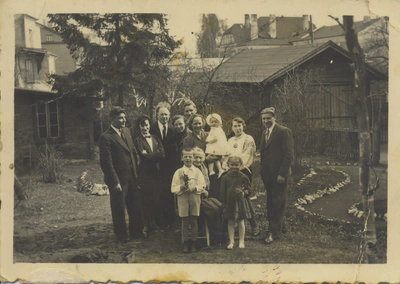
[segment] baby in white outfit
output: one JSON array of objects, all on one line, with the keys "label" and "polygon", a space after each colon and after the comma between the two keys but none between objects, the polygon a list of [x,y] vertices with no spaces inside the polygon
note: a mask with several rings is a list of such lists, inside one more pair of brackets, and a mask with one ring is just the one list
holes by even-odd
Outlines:
[{"label": "baby in white outfit", "polygon": [[222,175],[224,171],[221,165],[222,156],[229,154],[228,149],[229,151],[229,144],[227,143],[227,139],[225,134],[221,126],[222,122],[221,115],[214,113],[209,115],[208,115],[206,120],[207,124],[211,127],[209,134],[206,140],[207,144],[205,153],[215,155],[219,157],[219,159],[213,163],[209,163],[208,167],[210,176],[211,175],[215,174],[214,167],[215,165],[218,169],[218,179]]}]

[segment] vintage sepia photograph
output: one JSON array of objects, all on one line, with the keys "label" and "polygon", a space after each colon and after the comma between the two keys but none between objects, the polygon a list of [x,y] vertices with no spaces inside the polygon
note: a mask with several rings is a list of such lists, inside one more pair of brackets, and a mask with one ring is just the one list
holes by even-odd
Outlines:
[{"label": "vintage sepia photograph", "polygon": [[[220,9],[220,5],[214,9],[195,9],[187,15],[157,8],[116,10],[108,9],[16,9],[7,17],[13,23],[8,32],[14,43],[11,92],[13,151],[2,149],[13,157],[8,168],[12,170],[13,186],[8,192],[11,199],[9,237],[10,266],[57,269],[80,272],[83,280],[85,268],[108,279],[89,279],[99,281],[128,279],[111,278],[113,269],[131,269],[129,280],[154,279],[160,281],[200,280],[181,267],[193,267],[198,275],[218,275],[219,269],[226,275],[249,275],[237,281],[254,280],[249,272],[254,269],[272,281],[288,281],[279,273],[289,265],[333,265],[349,269],[359,266],[362,271],[375,271],[392,264],[390,225],[394,220],[388,212],[390,191],[388,173],[390,156],[389,77],[389,48],[392,14],[383,15],[371,12],[351,13],[310,9],[286,12],[281,9]],[[135,278],[144,271],[150,274],[149,278]],[[29,281],[43,281],[41,275]]]},{"label": "vintage sepia photograph", "polygon": [[170,15],[160,14],[49,14],[40,19],[28,14],[14,14],[16,55],[15,68],[15,165],[14,262],[130,263],[386,263],[387,216],[388,76],[388,18],[366,16],[360,19],[349,16],[335,18],[328,15],[310,15],[244,14],[240,22],[215,14],[199,14],[194,49],[181,51],[182,42],[169,25]]}]

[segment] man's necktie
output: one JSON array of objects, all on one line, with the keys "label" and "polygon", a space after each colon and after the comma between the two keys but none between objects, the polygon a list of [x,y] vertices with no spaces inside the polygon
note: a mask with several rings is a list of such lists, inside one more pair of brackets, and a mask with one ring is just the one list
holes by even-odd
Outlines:
[{"label": "man's necktie", "polygon": [[265,139],[266,143],[268,141],[270,133],[270,129],[268,127],[266,130]]},{"label": "man's necktie", "polygon": [[128,144],[126,138],[122,130],[122,127],[120,130],[121,137],[128,146]]},{"label": "man's necktie", "polygon": [[166,126],[167,125],[163,124],[163,141],[165,139],[166,135]]}]

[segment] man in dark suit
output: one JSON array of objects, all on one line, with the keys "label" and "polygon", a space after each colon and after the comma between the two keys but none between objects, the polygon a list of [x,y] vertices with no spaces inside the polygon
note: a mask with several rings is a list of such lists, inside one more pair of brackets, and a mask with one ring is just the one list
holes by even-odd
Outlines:
[{"label": "man in dark suit", "polygon": [[284,218],[288,186],[288,178],[291,174],[291,166],[294,158],[293,147],[293,142],[291,130],[276,123],[275,110],[272,106],[261,111],[261,116],[262,122],[265,128],[261,136],[260,148],[261,164],[260,174],[266,190],[267,204],[267,213],[269,225],[265,242],[270,243],[280,238],[284,224]]},{"label": "man in dark suit", "polygon": [[125,207],[129,216],[129,233],[131,238],[136,238],[141,236],[141,227],[139,193],[136,184],[137,173],[136,170],[138,162],[137,153],[133,143],[129,129],[125,128],[126,121],[124,108],[119,107],[114,107],[110,112],[111,126],[99,137],[100,163],[104,176],[104,180],[109,188],[110,194],[110,201],[114,231],[117,239],[123,242],[128,241],[128,237],[125,218]]},{"label": "man in dark suit", "polygon": [[167,107],[158,107],[156,111],[157,121],[153,123],[150,129],[150,133],[157,136],[161,140],[165,154],[165,158],[160,161],[160,183],[161,183],[158,196],[160,200],[163,200],[163,205],[156,210],[156,221],[159,226],[170,227],[173,223],[175,211],[174,208],[174,197],[171,193],[171,187],[172,177],[176,169],[177,165],[175,165],[176,159],[175,159],[174,130],[172,124],[169,123],[170,113]]}]

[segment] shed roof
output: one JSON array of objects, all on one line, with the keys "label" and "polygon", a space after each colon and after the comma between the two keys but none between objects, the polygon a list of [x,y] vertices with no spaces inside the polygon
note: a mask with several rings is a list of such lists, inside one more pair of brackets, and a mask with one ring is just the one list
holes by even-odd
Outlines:
[{"label": "shed roof", "polygon": [[270,39],[256,38],[258,39],[248,41],[244,43],[240,44],[237,45],[239,46],[254,46],[277,45],[290,45],[290,44],[287,39]]},{"label": "shed roof", "polygon": [[216,67],[222,62],[227,60],[228,59],[218,58],[182,58],[184,59],[179,59],[171,60],[167,65],[170,70],[185,70],[186,68],[190,68],[191,72],[198,72],[202,73],[206,70],[210,70],[215,68]]},{"label": "shed roof", "polygon": [[[344,49],[331,41],[329,41],[321,45],[310,45],[306,44],[302,45],[288,46],[265,49],[251,50],[244,50],[222,64],[215,73],[213,82],[238,82],[257,83],[273,81],[283,75],[288,71],[298,66],[322,52],[330,48],[350,59],[348,52]],[[366,69],[382,80],[387,77],[384,74],[367,64]]]}]

